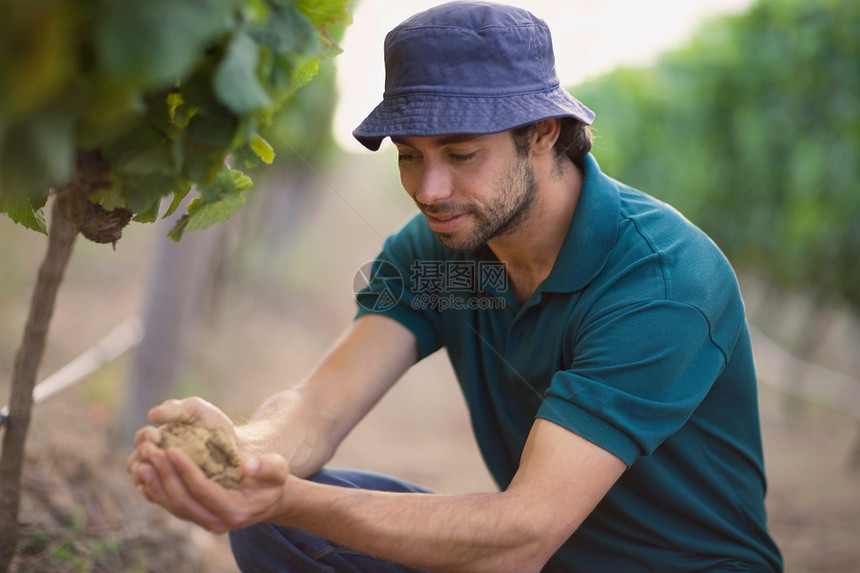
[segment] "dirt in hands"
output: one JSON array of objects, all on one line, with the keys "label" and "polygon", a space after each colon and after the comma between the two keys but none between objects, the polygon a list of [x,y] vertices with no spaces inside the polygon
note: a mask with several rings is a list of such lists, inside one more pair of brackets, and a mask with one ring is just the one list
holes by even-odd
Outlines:
[{"label": "dirt in hands", "polygon": [[226,488],[234,489],[238,488],[242,478],[239,468],[240,460],[237,446],[234,438],[229,432],[222,428],[211,430],[182,423],[172,423],[159,427],[160,434],[159,447],[164,449],[173,448],[179,448],[186,452],[202,470],[206,476]]}]

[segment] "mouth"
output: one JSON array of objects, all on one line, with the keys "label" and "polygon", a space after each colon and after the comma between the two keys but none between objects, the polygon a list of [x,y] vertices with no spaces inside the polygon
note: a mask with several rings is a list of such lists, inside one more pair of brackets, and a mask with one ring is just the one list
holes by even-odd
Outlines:
[{"label": "mouth", "polygon": [[469,215],[468,213],[458,214],[455,215],[443,214],[432,215],[424,211],[424,214],[430,227],[434,232],[441,233],[448,233],[452,232],[458,228],[468,219]]}]

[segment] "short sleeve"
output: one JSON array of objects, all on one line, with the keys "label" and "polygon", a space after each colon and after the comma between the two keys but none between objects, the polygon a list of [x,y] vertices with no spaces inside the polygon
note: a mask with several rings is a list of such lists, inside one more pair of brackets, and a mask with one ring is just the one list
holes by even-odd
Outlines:
[{"label": "short sleeve", "polygon": [[648,455],[687,421],[706,395],[726,364],[726,357],[711,338],[710,325],[704,314],[693,306],[665,300],[658,300],[628,306],[592,320],[574,341],[573,360],[568,369],[556,372],[551,381],[537,415],[561,425],[616,455],[630,465],[640,456]]}]

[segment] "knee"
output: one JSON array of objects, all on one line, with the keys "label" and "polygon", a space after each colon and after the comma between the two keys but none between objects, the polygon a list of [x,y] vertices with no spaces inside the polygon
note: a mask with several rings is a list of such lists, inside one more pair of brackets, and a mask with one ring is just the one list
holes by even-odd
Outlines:
[{"label": "knee", "polygon": [[248,560],[258,553],[254,547],[259,540],[250,530],[254,529],[259,526],[252,526],[250,527],[235,531],[229,533],[229,539],[234,558],[241,571],[249,571],[253,570],[253,564]]},{"label": "knee", "polygon": [[242,572],[252,572],[273,571],[270,554],[274,541],[272,537],[274,533],[274,527],[269,524],[262,523],[228,533],[230,544],[237,565]]},{"label": "knee", "polygon": [[306,573],[340,571],[345,569],[336,567],[334,568],[319,560],[324,557],[329,558],[334,548],[332,543],[315,535],[296,529],[282,527],[268,523],[262,523],[229,533],[229,539],[236,563],[242,573],[276,573],[299,572]]}]

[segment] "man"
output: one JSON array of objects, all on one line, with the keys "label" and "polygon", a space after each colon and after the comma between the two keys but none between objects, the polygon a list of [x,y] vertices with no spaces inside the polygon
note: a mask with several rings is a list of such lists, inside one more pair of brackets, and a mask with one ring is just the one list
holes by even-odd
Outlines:
[{"label": "man", "polygon": [[[751,350],[738,285],[729,264],[709,239],[671,208],[602,174],[589,151],[592,113],[559,86],[547,24],[521,9],[481,2],[452,2],[415,15],[386,37],[386,87],[383,101],[353,134],[373,151],[386,136],[396,144],[402,184],[422,212],[386,241],[369,286],[358,296],[359,316],[308,379],[266,401],[249,423],[234,429],[243,452],[241,489],[229,492],[206,480],[185,454],[157,449],[153,427],[140,430],[128,468],[146,498],[214,532],[231,532],[234,553],[242,571],[541,571],[780,571],[781,555],[767,532],[764,505],[765,483]],[[323,468],[344,436],[410,366],[445,346],[469,406],[476,438],[500,492],[466,495],[436,495],[386,476]],[[164,403],[150,413],[155,424],[176,421],[233,428],[231,421],[212,405],[194,399]]]}]

